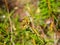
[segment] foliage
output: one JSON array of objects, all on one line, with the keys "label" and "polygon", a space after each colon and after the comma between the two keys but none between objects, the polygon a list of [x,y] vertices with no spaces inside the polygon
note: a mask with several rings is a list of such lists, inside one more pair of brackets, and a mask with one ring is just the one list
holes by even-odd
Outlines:
[{"label": "foliage", "polygon": [[29,3],[25,5],[24,10],[27,11],[27,16],[24,17],[24,21],[23,19],[21,23],[19,20],[19,18],[22,18],[18,16],[20,15],[18,15],[15,17],[13,17],[14,11],[16,10],[13,10],[10,12],[7,11],[7,8],[2,9],[1,7],[0,10],[0,45],[54,45],[54,40],[55,42],[54,38],[54,34],[55,32],[53,31],[56,31],[60,29],[59,26],[60,28],[60,18],[58,13],[60,13],[60,5],[58,4],[60,4],[59,0],[58,1],[52,0],[39,0],[37,6],[38,4],[37,8],[34,8],[34,6],[31,6],[33,5]]}]

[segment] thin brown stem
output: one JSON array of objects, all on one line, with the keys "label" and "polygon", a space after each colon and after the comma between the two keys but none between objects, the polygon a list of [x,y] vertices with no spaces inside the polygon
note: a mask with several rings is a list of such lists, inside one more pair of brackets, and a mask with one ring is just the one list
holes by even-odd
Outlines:
[{"label": "thin brown stem", "polygon": [[8,14],[8,18],[10,23],[10,27],[11,35],[11,41],[12,45],[16,45],[15,44],[13,41],[13,26],[12,21],[9,14],[9,9],[7,0],[3,0],[5,1],[5,3],[7,10]]},{"label": "thin brown stem", "polygon": [[7,0],[4,0],[6,7],[8,13],[9,13],[9,9]]}]

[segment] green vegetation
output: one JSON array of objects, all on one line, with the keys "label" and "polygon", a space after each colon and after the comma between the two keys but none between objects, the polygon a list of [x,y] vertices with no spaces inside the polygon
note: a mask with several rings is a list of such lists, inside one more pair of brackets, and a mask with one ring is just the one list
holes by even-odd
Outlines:
[{"label": "green vegetation", "polygon": [[[0,7],[0,45],[55,45],[55,41],[57,45],[59,38],[55,38],[57,39],[53,38],[57,36],[54,34],[60,35],[60,34],[59,30],[60,32],[60,1],[58,0],[54,1],[56,0],[40,0],[38,1],[37,2],[37,6],[33,4],[29,3],[25,4],[23,9],[24,11],[25,14],[26,12],[26,16],[19,17],[21,16],[18,14],[17,13],[14,18],[14,14],[16,13],[13,13],[17,11],[14,9],[12,9],[9,13],[9,9],[7,5],[8,5],[7,2],[5,2],[6,4]],[[22,18],[25,18],[21,21],[20,22],[20,18],[24,17]],[[59,34],[57,33],[58,31],[59,33]],[[19,7],[14,7],[17,8]],[[20,12],[22,13],[21,10]]]}]

